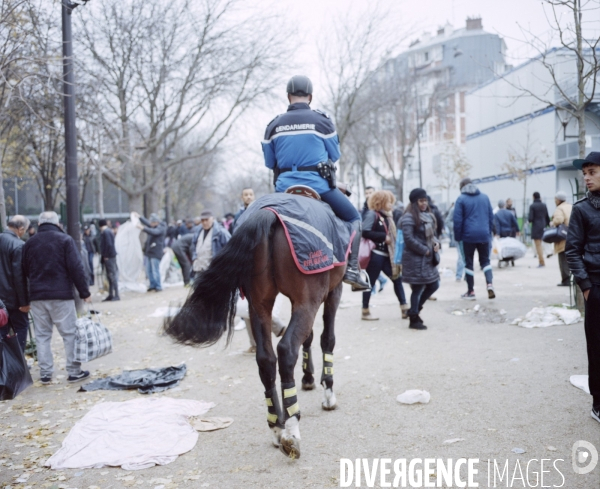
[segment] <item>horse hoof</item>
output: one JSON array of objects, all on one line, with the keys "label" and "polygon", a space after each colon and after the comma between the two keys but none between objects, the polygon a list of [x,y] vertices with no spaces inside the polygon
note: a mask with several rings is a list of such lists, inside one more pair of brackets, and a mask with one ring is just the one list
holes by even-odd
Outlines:
[{"label": "horse hoof", "polygon": [[336,409],[337,408],[337,404],[335,404],[331,405],[325,402],[323,402],[322,405],[322,409],[328,411],[332,411]]},{"label": "horse hoof", "polygon": [[315,387],[314,381],[313,383],[309,384],[302,384],[302,390],[309,391],[314,389]]},{"label": "horse hoof", "polygon": [[299,459],[301,454],[300,449],[300,442],[294,437],[284,437],[284,435],[281,439],[280,450],[287,456],[292,460]]},{"label": "horse hoof", "polygon": [[332,389],[326,388],[324,391],[324,398],[322,403],[322,407],[324,410],[331,411],[337,408],[337,402],[336,397]]}]

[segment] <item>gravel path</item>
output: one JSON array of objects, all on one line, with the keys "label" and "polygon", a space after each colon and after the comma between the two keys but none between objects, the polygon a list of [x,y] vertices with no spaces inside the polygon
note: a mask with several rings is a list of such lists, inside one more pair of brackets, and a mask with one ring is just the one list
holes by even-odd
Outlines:
[{"label": "gravel path", "polygon": [[[549,259],[547,268],[536,269],[537,261],[530,255],[506,270],[494,268],[497,300],[483,298],[483,273],[476,273],[477,302],[463,302],[458,297],[467,287],[445,274],[436,301],[428,301],[422,315],[429,329],[423,332],[408,330],[390,285],[372,299],[372,312],[381,318],[375,322],[360,321],[360,295],[345,290],[337,320],[335,358],[335,389],[339,408],[329,413],[321,409],[322,390],[298,393],[301,408],[302,458],[292,462],[271,446],[262,386],[253,356],[242,353],[249,346],[245,330],[236,332],[228,348],[221,344],[205,349],[178,346],[158,334],[161,319],[147,317],[157,308],[182,301],[188,290],[176,286],[158,294],[124,294],[121,302],[95,304],[114,336],[114,353],[87,365],[95,377],[113,374],[125,369],[186,364],[189,372],[179,387],[158,395],[212,401],[218,404],[207,415],[234,417],[234,424],[225,430],[200,434],[196,447],[169,465],[133,472],[116,468],[52,471],[42,466],[47,457],[55,452],[73,424],[98,402],[123,401],[141,396],[136,392],[99,391],[82,394],[66,382],[62,344],[56,332],[53,344],[58,367],[53,385],[43,386],[38,382],[15,400],[0,403],[0,486],[68,488],[174,487],[259,487],[272,488],[307,487],[340,487],[340,459],[479,458],[479,487],[487,487],[487,459],[494,459],[503,466],[508,460],[511,477],[517,464],[525,476],[529,460],[529,486],[516,479],[512,487],[535,487],[535,473],[540,471],[539,459],[555,460],[568,488],[599,488],[600,466],[587,475],[576,475],[571,467],[571,449],[576,440],[587,440],[600,449],[600,426],[589,416],[591,397],[569,384],[570,375],[587,373],[583,323],[530,330],[510,325],[510,321],[536,307],[569,302],[569,289],[556,287],[560,277],[556,258]],[[396,396],[408,389],[424,389],[431,393],[430,404],[399,405]],[[562,485],[561,475],[546,461],[544,486]],[[456,253],[451,249],[442,254],[442,267],[454,268]],[[318,371],[321,365],[317,339],[313,346]],[[314,328],[319,335],[322,329],[320,317]],[[31,371],[36,380],[40,373],[35,365]],[[522,455],[511,452],[516,447],[526,451]],[[298,364],[296,380],[299,385],[301,368]],[[509,487],[504,481],[495,487]]]}]

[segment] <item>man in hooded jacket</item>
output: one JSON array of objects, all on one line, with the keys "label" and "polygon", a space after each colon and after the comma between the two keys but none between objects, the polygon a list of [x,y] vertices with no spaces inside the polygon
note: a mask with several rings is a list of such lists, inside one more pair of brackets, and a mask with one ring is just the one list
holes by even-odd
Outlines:
[{"label": "man in hooded jacket", "polygon": [[459,249],[463,256],[465,264],[465,271],[468,291],[460,297],[469,300],[475,300],[474,283],[474,255],[477,250],[480,265],[486,278],[488,298],[495,298],[493,283],[492,267],[490,263],[490,242],[492,237],[494,222],[493,210],[488,196],[480,192],[468,177],[460,181],[461,194],[456,201],[453,217],[455,239],[459,244]]}]

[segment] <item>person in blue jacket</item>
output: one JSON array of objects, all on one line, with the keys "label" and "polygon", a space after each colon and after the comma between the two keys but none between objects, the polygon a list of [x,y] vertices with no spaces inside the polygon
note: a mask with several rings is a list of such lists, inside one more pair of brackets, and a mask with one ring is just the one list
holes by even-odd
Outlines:
[{"label": "person in blue jacket", "polygon": [[361,215],[349,200],[335,185],[335,164],[340,158],[340,145],[334,124],[326,113],[310,109],[313,87],[309,77],[297,75],[291,78],[287,85],[288,100],[290,104],[286,113],[277,116],[267,126],[262,146],[266,167],[274,171],[276,192],[283,192],[293,185],[305,185],[315,190],[339,218],[352,224],[354,235],[344,281],[352,285],[352,290],[359,291],[370,290],[370,286],[361,277],[358,262],[358,253],[362,231]]},{"label": "person in blue jacket", "polygon": [[508,237],[515,237],[519,235],[519,227],[518,222],[513,212],[505,208],[506,205],[504,200],[498,200],[498,210],[494,216],[494,233],[501,238]]},{"label": "person in blue jacket", "polygon": [[495,298],[493,283],[492,267],[490,263],[490,242],[492,237],[494,222],[494,216],[492,207],[487,195],[481,193],[468,177],[460,181],[461,194],[456,201],[453,218],[455,239],[458,243],[465,262],[465,271],[468,291],[460,297],[470,300],[475,300],[474,283],[474,255],[477,250],[480,265],[486,278],[488,297],[491,299]]}]

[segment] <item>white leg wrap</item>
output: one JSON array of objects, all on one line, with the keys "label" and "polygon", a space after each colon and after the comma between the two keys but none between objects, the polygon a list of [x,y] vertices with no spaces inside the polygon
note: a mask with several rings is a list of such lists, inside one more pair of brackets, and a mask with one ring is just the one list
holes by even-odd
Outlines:
[{"label": "white leg wrap", "polygon": [[299,419],[295,416],[291,416],[285,423],[285,436],[289,438],[289,437],[293,437],[299,440],[301,439],[300,435],[299,424]]},{"label": "white leg wrap", "polygon": [[336,397],[332,389],[326,388],[324,388],[324,399],[322,404],[325,409],[333,409],[336,405],[337,402]]},{"label": "white leg wrap", "polygon": [[273,441],[273,445],[278,449],[280,445],[280,441],[282,433],[282,429],[278,427],[275,426],[270,428],[272,432]]}]

